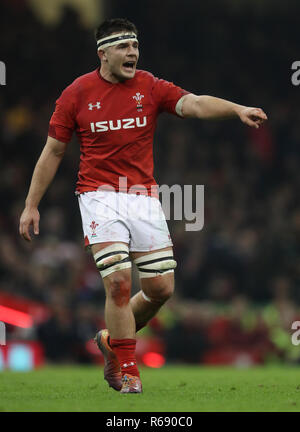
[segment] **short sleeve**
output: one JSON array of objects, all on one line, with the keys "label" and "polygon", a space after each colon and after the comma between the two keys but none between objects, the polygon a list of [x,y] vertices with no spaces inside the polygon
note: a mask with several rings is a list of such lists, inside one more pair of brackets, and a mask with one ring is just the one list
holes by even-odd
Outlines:
[{"label": "short sleeve", "polygon": [[185,95],[189,93],[189,92],[177,86],[171,82],[166,81],[161,79],[155,78],[155,83],[153,89],[153,96],[154,100],[158,105],[160,112],[164,111],[168,112],[172,114],[178,115],[176,111],[176,105],[179,100]]},{"label": "short sleeve", "polygon": [[75,115],[75,100],[73,92],[70,87],[67,87],[62,93],[60,97],[56,101],[55,111],[54,111],[50,120],[49,127],[48,135],[62,142],[67,143],[71,140],[73,132],[76,126]]}]

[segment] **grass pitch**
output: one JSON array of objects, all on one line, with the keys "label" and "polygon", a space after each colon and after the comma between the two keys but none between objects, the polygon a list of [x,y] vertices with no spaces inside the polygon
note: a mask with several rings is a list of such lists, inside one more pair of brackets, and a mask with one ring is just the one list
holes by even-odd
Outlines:
[{"label": "grass pitch", "polygon": [[69,412],[73,411],[116,412],[227,412],[254,412],[258,411],[271,412],[300,411],[300,367],[264,367],[245,369],[196,367],[182,366],[166,366],[161,369],[141,369],[144,393],[123,395],[109,388],[107,384],[103,379],[103,372],[101,367],[82,367],[64,366],[62,367],[48,367],[35,371],[26,373],[6,371],[0,373],[0,411],[9,411],[31,412],[40,411],[47,412],[60,411]]}]

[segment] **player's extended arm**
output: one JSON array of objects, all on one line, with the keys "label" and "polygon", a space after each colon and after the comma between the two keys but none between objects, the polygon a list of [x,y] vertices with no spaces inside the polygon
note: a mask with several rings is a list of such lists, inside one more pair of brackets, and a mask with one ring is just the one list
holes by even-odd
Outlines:
[{"label": "player's extended arm", "polygon": [[51,137],[48,137],[47,141],[38,161],[37,162],[33,174],[28,194],[25,203],[25,208],[20,218],[19,233],[26,241],[31,241],[29,230],[30,225],[33,225],[35,235],[39,235],[39,221],[40,217],[38,209],[38,206],[45,192],[55,175],[59,165],[64,155],[67,146],[68,145]]},{"label": "player's extended arm", "polygon": [[197,96],[192,94],[188,94],[182,98],[182,105],[181,110],[183,117],[192,117],[202,119],[221,119],[235,117],[239,117],[242,122],[252,127],[258,128],[263,122],[267,120],[267,116],[261,108],[247,107],[222,99],[211,96],[203,95]]}]

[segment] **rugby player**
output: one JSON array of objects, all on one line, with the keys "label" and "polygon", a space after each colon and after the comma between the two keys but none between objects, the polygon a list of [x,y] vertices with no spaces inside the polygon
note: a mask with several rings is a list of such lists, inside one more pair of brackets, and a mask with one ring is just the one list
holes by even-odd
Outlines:
[{"label": "rugby player", "polygon": [[[39,203],[55,174],[75,130],[80,144],[81,155],[76,192],[79,200],[85,243],[92,253],[103,280],[106,293],[105,318],[107,328],[98,332],[95,339],[105,358],[104,377],[112,388],[123,393],[139,393],[143,391],[135,356],[136,333],[147,324],[170,297],[174,289],[174,270],[176,263],[173,256],[172,243],[165,218],[156,193],[156,183],[153,177],[153,159],[152,146],[157,117],[163,111],[185,118],[213,119],[236,117],[249,126],[257,128],[268,118],[262,109],[243,106],[221,99],[205,95],[194,95],[169,82],[155,77],[149,72],[137,69],[139,54],[138,32],[135,25],[126,19],[110,19],[101,24],[95,32],[100,65],[97,69],[78,78],[61,93],[50,121],[47,141],[34,170],[24,210],[21,216],[19,231],[26,241],[31,241],[29,229],[32,224],[35,236],[39,233]],[[136,263],[140,279],[140,291],[131,298],[131,270],[132,262]],[[135,209],[130,215],[127,210],[131,205]],[[149,216],[152,211],[159,217],[153,218]]]}]

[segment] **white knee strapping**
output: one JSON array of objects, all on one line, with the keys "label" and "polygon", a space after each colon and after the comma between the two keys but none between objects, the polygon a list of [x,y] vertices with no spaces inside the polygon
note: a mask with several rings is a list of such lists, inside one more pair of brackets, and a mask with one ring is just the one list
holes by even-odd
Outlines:
[{"label": "white knee strapping", "polygon": [[116,271],[131,268],[131,262],[129,256],[129,249],[127,245],[122,243],[115,243],[97,252],[94,256],[94,258],[97,268],[99,269],[100,273],[103,278]]},{"label": "white knee strapping", "polygon": [[176,268],[177,264],[173,257],[173,253],[171,249],[166,251],[162,251],[156,252],[142,256],[134,260],[134,262],[138,268],[140,278],[145,278],[154,277],[159,275],[163,275],[174,271],[174,268]]}]

